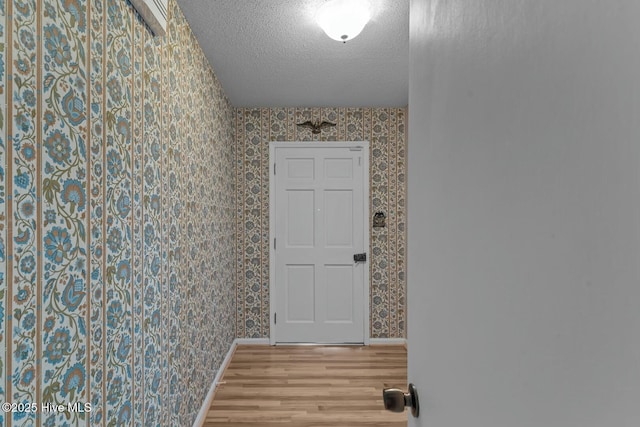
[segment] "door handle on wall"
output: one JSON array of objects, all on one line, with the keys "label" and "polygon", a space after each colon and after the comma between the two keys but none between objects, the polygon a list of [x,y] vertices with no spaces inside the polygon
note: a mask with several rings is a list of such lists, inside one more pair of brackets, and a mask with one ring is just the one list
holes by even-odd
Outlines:
[{"label": "door handle on wall", "polygon": [[356,263],[361,262],[366,262],[366,253],[360,253],[358,254],[354,254],[353,258]]}]

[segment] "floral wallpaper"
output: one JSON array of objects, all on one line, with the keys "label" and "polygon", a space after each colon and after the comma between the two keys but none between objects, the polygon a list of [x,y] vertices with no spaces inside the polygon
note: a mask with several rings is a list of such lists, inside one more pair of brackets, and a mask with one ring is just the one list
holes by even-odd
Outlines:
[{"label": "floral wallpaper", "polygon": [[[237,337],[256,338],[269,337],[269,142],[274,141],[304,141],[311,140],[334,141],[370,140],[370,214],[381,211],[387,216],[387,228],[370,228],[370,269],[371,287],[370,304],[371,322],[370,329],[372,338],[404,338],[406,321],[406,130],[407,108],[236,108],[235,120],[237,152],[236,168],[237,202],[237,320]],[[315,135],[308,129],[300,129],[295,125],[308,120],[325,120],[338,124]]]},{"label": "floral wallpaper", "polygon": [[80,403],[85,410],[21,410],[0,414],[0,426],[166,426],[191,425],[235,336],[235,225],[235,179],[234,112],[174,0],[170,4],[168,35],[154,39],[129,3],[122,0],[0,0],[0,104],[0,159],[0,401],[60,405]]}]

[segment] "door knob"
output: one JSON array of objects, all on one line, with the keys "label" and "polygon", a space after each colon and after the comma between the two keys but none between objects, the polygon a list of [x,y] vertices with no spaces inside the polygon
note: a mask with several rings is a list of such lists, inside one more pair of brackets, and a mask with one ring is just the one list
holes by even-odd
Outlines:
[{"label": "door knob", "polygon": [[399,389],[391,388],[383,390],[383,398],[385,409],[394,412],[403,412],[405,407],[410,407],[412,415],[417,418],[419,415],[419,402],[417,390],[413,384],[409,384],[408,388],[410,392],[406,393]]}]

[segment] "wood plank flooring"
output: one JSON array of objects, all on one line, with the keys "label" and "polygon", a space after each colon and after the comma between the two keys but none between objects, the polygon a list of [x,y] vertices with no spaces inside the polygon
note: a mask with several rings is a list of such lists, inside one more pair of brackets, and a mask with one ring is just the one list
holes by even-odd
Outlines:
[{"label": "wood plank flooring", "polygon": [[216,392],[215,398],[208,412],[204,426],[209,427],[223,426],[232,427],[280,426],[293,427],[407,427],[407,412],[398,414],[384,411],[381,391],[385,387],[395,387],[407,390],[407,362],[406,349],[402,346],[372,346],[368,347],[338,346],[238,346]]}]

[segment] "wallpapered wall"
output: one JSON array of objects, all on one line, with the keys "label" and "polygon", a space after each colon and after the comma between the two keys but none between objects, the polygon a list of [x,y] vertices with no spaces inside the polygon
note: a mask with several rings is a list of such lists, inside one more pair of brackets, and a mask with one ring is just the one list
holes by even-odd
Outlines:
[{"label": "wallpapered wall", "polygon": [[0,414],[0,425],[26,426],[109,425],[190,426],[235,335],[235,230],[234,166],[233,111],[175,2],[170,2],[170,24],[166,38],[153,39],[128,2],[121,0],[0,0],[0,105],[0,145],[0,400],[9,402],[92,403],[91,413]]},{"label": "wallpapered wall", "polygon": [[[269,141],[305,141],[310,140],[343,141],[370,140],[370,212],[384,211],[387,216],[387,228],[371,228],[370,266],[371,288],[371,338],[405,338],[406,295],[406,109],[381,108],[263,108],[259,109],[236,109],[235,119],[237,147],[236,175],[237,189],[237,336],[249,338],[269,338],[269,166]],[[309,129],[297,129],[296,124],[307,120],[325,120],[336,123],[337,127],[324,130],[318,135],[313,135]]]}]

